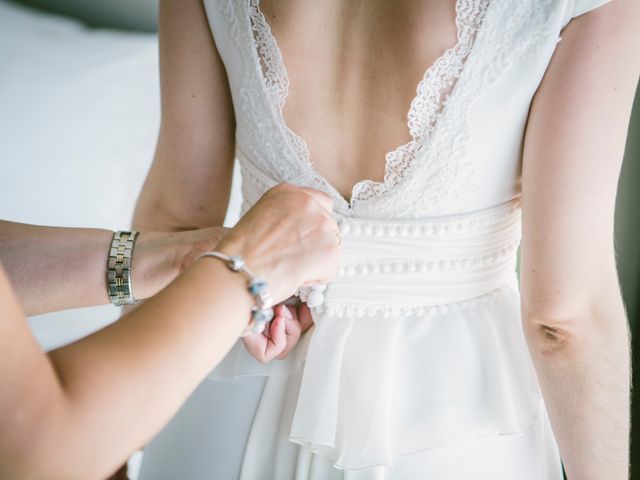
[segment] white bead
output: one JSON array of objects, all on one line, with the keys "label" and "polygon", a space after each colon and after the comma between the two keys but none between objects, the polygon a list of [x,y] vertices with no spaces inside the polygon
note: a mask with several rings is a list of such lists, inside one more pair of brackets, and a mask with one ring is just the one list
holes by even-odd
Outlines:
[{"label": "white bead", "polygon": [[320,292],[316,290],[313,290],[308,294],[306,302],[308,307],[311,308],[315,308],[321,305],[324,301],[324,295]]},{"label": "white bead", "polygon": [[320,292],[324,292],[326,290],[327,286],[326,284],[317,284],[319,285],[314,285],[310,287],[311,289],[312,290]]}]

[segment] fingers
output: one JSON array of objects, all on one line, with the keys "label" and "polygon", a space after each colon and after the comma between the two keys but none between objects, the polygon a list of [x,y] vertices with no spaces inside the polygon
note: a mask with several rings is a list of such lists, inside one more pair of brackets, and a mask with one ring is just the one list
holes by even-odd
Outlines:
[{"label": "fingers", "polygon": [[274,358],[281,360],[285,358],[298,342],[302,333],[301,325],[295,317],[294,318],[295,307],[288,307],[283,305],[282,311],[285,323],[285,327],[286,343],[284,348],[281,353]]},{"label": "fingers", "polygon": [[285,332],[285,320],[282,311],[283,306],[278,306],[275,310],[276,315],[268,326],[268,330],[263,333],[251,335],[243,338],[243,342],[249,353],[255,358],[262,363],[266,363],[275,358],[285,350],[287,339]]},{"label": "fingers", "polygon": [[264,333],[243,337],[243,341],[249,353],[255,358],[262,363],[266,363],[274,359],[282,360],[288,356],[288,355],[298,342],[302,334],[308,330],[313,324],[313,320],[310,312],[307,306],[302,303],[298,308],[295,306],[286,306],[282,304],[275,307],[275,316],[268,328]]},{"label": "fingers", "polygon": [[311,312],[306,303],[301,303],[298,308],[298,321],[300,325],[301,331],[303,333],[307,331],[314,324]]},{"label": "fingers", "polygon": [[265,357],[265,361],[269,361],[275,358],[286,349],[287,339],[285,328],[285,318],[282,311],[287,309],[281,305],[276,308],[276,315],[269,326],[268,338],[266,342]]}]

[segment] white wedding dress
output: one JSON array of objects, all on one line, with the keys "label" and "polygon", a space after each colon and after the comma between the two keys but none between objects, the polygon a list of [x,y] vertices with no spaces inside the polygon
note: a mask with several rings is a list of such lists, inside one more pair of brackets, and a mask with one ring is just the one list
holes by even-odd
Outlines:
[{"label": "white wedding dress", "polygon": [[[323,189],[334,198],[343,241],[339,273],[325,291],[325,302],[313,311],[314,325],[287,359],[259,365],[239,342],[209,379],[219,383],[200,388],[196,415],[180,414],[188,429],[174,423],[148,448],[141,472],[141,479],[305,479],[309,480],[440,479],[534,480],[562,478],[560,458],[522,332],[515,260],[520,236],[520,180],[522,144],[531,100],[544,74],[564,28],[571,19],[609,0],[457,0],[458,41],[425,72],[407,117],[412,140],[388,154],[384,182],[358,182],[348,203],[313,167],[305,142],[286,126],[282,113],[289,81],[278,47],[256,0],[204,0],[216,45],[227,71],[237,122],[237,157],[241,165],[244,211],[270,187],[282,181]],[[189,430],[211,421],[206,417],[217,417],[214,428],[186,451],[179,444],[189,443]]]}]

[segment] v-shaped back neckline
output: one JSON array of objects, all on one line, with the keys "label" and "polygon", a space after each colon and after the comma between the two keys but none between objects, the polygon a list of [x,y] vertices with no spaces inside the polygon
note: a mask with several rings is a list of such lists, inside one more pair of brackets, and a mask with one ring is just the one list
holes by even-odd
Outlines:
[{"label": "v-shaped back neckline", "polygon": [[[407,127],[412,139],[385,154],[385,173],[382,182],[366,179],[360,180],[352,186],[350,199],[346,198],[314,167],[306,140],[288,126],[283,112],[290,82],[282,53],[267,21],[259,6],[260,0],[249,0],[248,14],[253,42],[252,50],[260,75],[261,85],[275,114],[275,118],[285,135],[292,154],[296,160],[332,193],[334,199],[350,210],[358,202],[381,196],[392,190],[405,176],[426,144],[445,110],[449,99],[456,91],[457,81],[465,67],[467,59],[474,47],[477,34],[481,26],[490,0],[456,0],[455,19],[457,38],[455,45],[446,49],[425,71],[416,88],[416,94],[412,100],[407,115]],[[449,92],[442,98],[444,91]]]}]

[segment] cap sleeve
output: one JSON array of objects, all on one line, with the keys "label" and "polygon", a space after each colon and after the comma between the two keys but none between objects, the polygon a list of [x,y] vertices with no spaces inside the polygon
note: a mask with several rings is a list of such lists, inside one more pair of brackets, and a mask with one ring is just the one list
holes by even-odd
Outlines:
[{"label": "cap sleeve", "polygon": [[567,8],[564,19],[563,24],[563,29],[572,19],[606,4],[613,0],[569,0],[567,3]]}]

